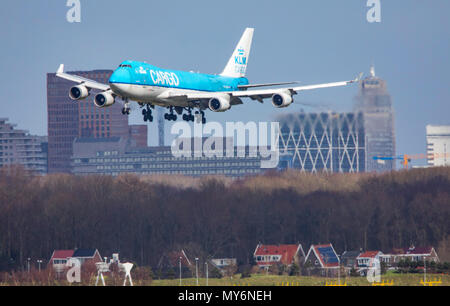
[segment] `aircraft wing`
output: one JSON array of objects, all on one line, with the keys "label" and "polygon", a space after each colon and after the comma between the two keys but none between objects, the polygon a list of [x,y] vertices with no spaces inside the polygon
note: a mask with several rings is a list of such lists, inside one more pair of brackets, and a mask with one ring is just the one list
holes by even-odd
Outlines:
[{"label": "aircraft wing", "polygon": [[56,75],[58,77],[80,84],[82,84],[87,87],[90,88],[106,91],[110,89],[110,85],[100,83],[92,80],[75,75],[65,73],[64,70],[64,66],[65,65],[61,64],[58,69]]},{"label": "aircraft wing", "polygon": [[299,92],[307,90],[344,86],[354,83],[359,82],[363,74],[360,74],[356,79],[348,81],[337,82],[320,84],[290,87],[267,89],[254,89],[238,91],[222,92],[206,93],[208,92],[190,92],[185,94],[185,96],[188,100],[203,99],[210,99],[216,97],[220,95],[227,94],[232,97],[241,98],[249,98],[263,102],[263,99],[272,97],[275,93],[288,92],[292,95],[298,94]]}]

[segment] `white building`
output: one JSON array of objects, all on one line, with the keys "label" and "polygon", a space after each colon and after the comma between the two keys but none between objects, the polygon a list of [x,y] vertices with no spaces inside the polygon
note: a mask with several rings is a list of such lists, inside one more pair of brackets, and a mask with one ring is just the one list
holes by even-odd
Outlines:
[{"label": "white building", "polygon": [[428,165],[433,166],[450,166],[450,125],[444,126],[440,126],[426,125],[427,139],[427,145]]},{"label": "white building", "polygon": [[17,129],[15,124],[9,123],[7,118],[0,118],[0,168],[6,166],[21,165],[27,169],[37,174],[45,175],[47,172],[47,152],[48,144],[46,136],[40,136],[30,135],[28,131]]}]

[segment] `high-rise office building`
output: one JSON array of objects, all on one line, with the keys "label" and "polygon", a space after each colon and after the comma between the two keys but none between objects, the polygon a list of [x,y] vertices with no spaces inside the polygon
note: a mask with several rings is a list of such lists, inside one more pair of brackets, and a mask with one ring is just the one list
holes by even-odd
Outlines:
[{"label": "high-rise office building", "polygon": [[391,97],[387,90],[387,85],[385,81],[376,76],[374,67],[372,65],[370,75],[359,83],[359,92],[356,99],[355,111],[364,113],[364,125],[366,136],[366,171],[371,172],[375,171],[379,172],[395,170],[395,160],[388,160],[383,163],[378,163],[374,158],[375,156],[382,157],[391,157],[395,156],[396,150],[395,141],[394,118],[394,112]]},{"label": "high-rise office building", "polygon": [[441,126],[427,125],[426,128],[427,146],[428,166],[450,166],[450,126]]},{"label": "high-rise office building", "polygon": [[47,173],[47,137],[30,135],[28,131],[16,129],[14,124],[8,123],[8,119],[4,118],[0,118],[0,168],[4,166],[21,165],[34,173],[43,175]]},{"label": "high-rise office building", "polygon": [[305,172],[320,172],[337,173],[348,172],[353,173],[365,171],[365,142],[364,119],[362,113],[333,113],[304,113],[284,115],[279,117],[280,127],[280,139],[279,143],[280,157],[280,162],[279,169],[288,168],[298,169]]},{"label": "high-rise office building", "polygon": [[[56,77],[56,73],[48,73],[47,78],[48,133],[48,147],[49,173],[56,173],[60,172],[71,173],[71,157],[73,153],[73,143],[76,137],[91,138],[130,137],[140,144],[146,143],[147,135],[147,131],[146,126],[142,127],[129,126],[128,121],[128,117],[121,114],[122,105],[116,101],[116,103],[110,107],[100,108],[96,107],[93,102],[93,98],[98,91],[92,89],[89,97],[83,100],[78,101],[74,101],[69,98],[69,90],[75,83]],[[77,75],[103,83],[107,84],[112,71],[110,70],[96,70],[92,71],[78,71],[69,73]]]}]

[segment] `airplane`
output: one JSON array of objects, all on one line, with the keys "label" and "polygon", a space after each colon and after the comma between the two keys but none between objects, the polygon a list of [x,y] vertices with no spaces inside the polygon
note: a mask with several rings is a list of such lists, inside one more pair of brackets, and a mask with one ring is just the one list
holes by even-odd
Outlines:
[{"label": "airplane", "polygon": [[[136,101],[143,108],[142,113],[145,121],[153,121],[152,110],[157,106],[168,108],[170,112],[165,114],[165,119],[171,121],[177,121],[177,116],[174,111],[179,115],[183,114],[183,121],[194,121],[193,109],[199,109],[195,113],[197,118],[197,122],[205,124],[206,120],[204,111],[208,109],[214,112],[225,112],[235,105],[243,104],[242,98],[249,98],[263,103],[264,99],[271,98],[273,106],[277,108],[284,108],[293,103],[293,96],[305,90],[342,86],[357,82],[361,79],[362,73],[355,80],[321,84],[301,86],[293,86],[298,82],[290,82],[259,84],[251,84],[245,76],[254,32],[254,28],[247,28],[244,32],[232,55],[222,73],[214,75],[163,69],[143,62],[133,61],[123,61],[112,74],[109,80],[109,84],[104,84],[75,75],[64,72],[64,64],[61,64],[56,74],[59,77],[79,84],[69,89],[69,97],[74,100],[80,100],[89,97],[91,88],[102,91],[94,96],[94,104],[100,108],[112,106],[118,97],[125,102],[121,114],[130,115],[130,101]],[[273,86],[293,85],[289,87],[262,89],[260,88]]]}]

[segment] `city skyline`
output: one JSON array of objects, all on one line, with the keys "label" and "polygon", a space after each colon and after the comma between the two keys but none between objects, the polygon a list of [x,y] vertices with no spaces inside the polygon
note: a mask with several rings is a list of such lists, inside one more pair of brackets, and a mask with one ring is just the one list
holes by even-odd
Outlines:
[{"label": "city skyline", "polygon": [[[64,3],[30,3],[23,1],[5,1],[1,16],[1,35],[6,47],[0,51],[2,57],[1,70],[9,72],[0,77],[5,90],[0,94],[3,105],[10,103],[2,115],[33,134],[46,135],[47,118],[46,107],[45,75],[55,71],[59,63],[65,63],[69,71],[80,70],[113,69],[124,59],[145,60],[159,66],[218,74],[231,52],[230,48],[246,26],[255,26],[255,43],[248,68],[249,78],[252,83],[269,82],[283,78],[287,81],[298,80],[305,84],[351,77],[362,70],[368,75],[370,65],[375,64],[378,76],[387,81],[395,112],[396,147],[399,155],[426,152],[426,125],[450,124],[448,119],[450,94],[448,86],[449,50],[450,44],[447,33],[450,23],[445,16],[450,4],[444,1],[436,1],[431,5],[416,1],[382,2],[382,23],[368,23],[366,19],[367,8],[364,0],[360,3],[335,3],[331,1],[320,4],[309,1],[282,1],[276,5],[265,3],[258,9],[252,1],[231,3],[227,7],[205,1],[193,12],[194,16],[187,16],[182,13],[190,8],[191,3],[152,3],[133,1],[129,3],[98,1],[94,4],[82,0],[82,19],[80,24],[66,22],[67,8]],[[298,112],[301,108],[315,112],[320,110],[306,106],[313,104],[340,112],[351,111],[358,86],[306,93],[297,97],[296,104],[284,110],[276,110],[268,103],[261,105],[248,100],[225,114],[208,114],[209,121],[269,121],[279,114]],[[145,23],[146,12],[165,11],[170,7],[175,7],[170,23],[164,22],[165,14],[153,14],[151,22]],[[157,123],[149,124],[149,145],[158,145]],[[123,20],[123,13],[131,9],[136,16],[129,18],[126,26],[109,20]],[[131,124],[143,124],[137,106],[129,119]],[[109,32],[122,37],[121,43],[104,34],[106,21]],[[236,21],[232,23],[222,22],[227,15],[232,15]],[[223,14],[213,19],[211,13],[221,8]],[[170,124],[166,124],[166,144],[170,133]],[[212,28],[203,27],[204,22],[215,22]],[[104,17],[97,18],[99,11],[104,11]],[[22,84],[29,90],[19,90]],[[284,10],[288,6],[293,8],[288,11]]]}]

